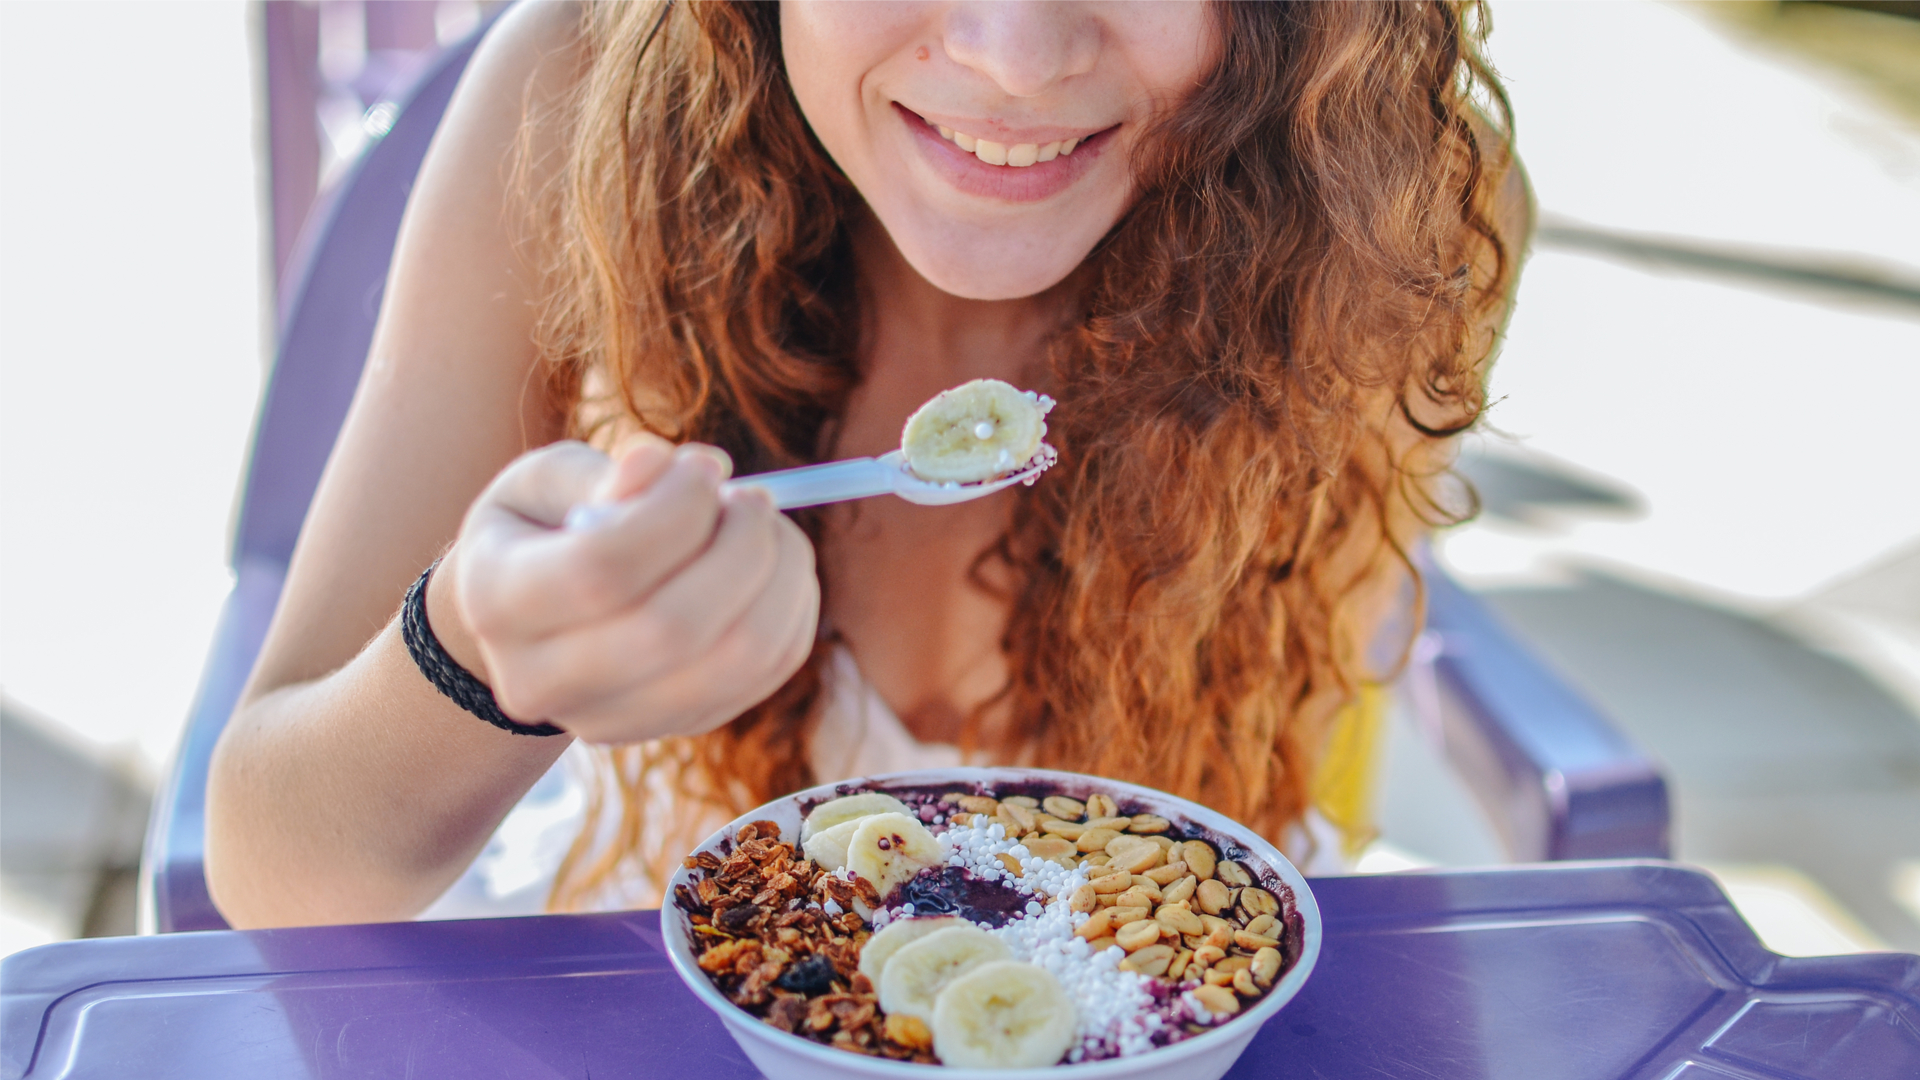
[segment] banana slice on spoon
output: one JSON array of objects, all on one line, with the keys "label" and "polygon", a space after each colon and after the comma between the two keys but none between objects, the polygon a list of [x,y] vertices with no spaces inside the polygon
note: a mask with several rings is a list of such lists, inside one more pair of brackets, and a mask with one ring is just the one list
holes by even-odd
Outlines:
[{"label": "banana slice on spoon", "polygon": [[[785,510],[891,494],[918,505],[950,505],[989,495],[1018,483],[1030,485],[1059,458],[1054,448],[1042,441],[1046,431],[1045,417],[1056,404],[1048,395],[1019,390],[999,380],[979,379],[941,393],[918,410],[903,429],[903,448],[874,458],[859,458],[735,478],[730,485],[759,487],[769,492],[777,508]],[[566,513],[565,527],[572,530],[591,529],[611,517],[618,503],[580,503]]]}]

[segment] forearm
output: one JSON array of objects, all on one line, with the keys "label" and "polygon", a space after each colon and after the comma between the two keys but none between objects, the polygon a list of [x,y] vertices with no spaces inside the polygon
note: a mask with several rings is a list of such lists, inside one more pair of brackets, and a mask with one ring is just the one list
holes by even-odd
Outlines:
[{"label": "forearm", "polygon": [[263,692],[237,710],[214,756],[208,784],[207,871],[211,895],[230,922],[243,927],[410,919],[442,893],[476,857],[501,819],[564,750],[569,737],[524,737],[498,730],[452,704],[419,675],[393,621],[347,665],[323,678]]}]

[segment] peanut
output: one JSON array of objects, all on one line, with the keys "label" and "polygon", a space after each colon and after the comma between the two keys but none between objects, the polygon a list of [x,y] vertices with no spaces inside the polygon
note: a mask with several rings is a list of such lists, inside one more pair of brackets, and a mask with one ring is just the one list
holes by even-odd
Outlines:
[{"label": "peanut", "polygon": [[1011,803],[1002,802],[997,816],[1024,832],[1036,828],[1038,817],[1031,809]]},{"label": "peanut", "polygon": [[[1161,860],[1161,852],[1158,847],[1137,837],[1125,836],[1115,833],[1103,849],[1112,859],[1111,865],[1119,866],[1131,874],[1140,874],[1155,867]],[[1082,850],[1086,850],[1087,837],[1083,837],[1081,843]],[[1088,837],[1094,835],[1095,830],[1089,830]]]},{"label": "peanut", "polygon": [[1214,1017],[1225,1017],[1235,1015],[1240,1009],[1239,1002],[1235,995],[1221,987],[1209,985],[1197,988],[1192,992],[1197,1003]]},{"label": "peanut", "polygon": [[1091,877],[1089,883],[1096,893],[1105,894],[1115,894],[1127,891],[1132,887],[1132,879],[1130,875],[1119,872],[1110,872],[1096,877]]},{"label": "peanut", "polygon": [[1089,944],[1092,951],[1096,953],[1105,949],[1119,947],[1116,938],[1110,934],[1099,938],[1091,940]]},{"label": "peanut", "polygon": [[1235,972],[1233,977],[1232,988],[1242,996],[1250,998],[1259,996],[1260,990],[1256,985],[1250,971],[1245,969]]},{"label": "peanut", "polygon": [[1109,908],[1094,912],[1088,920],[1077,928],[1075,932],[1077,936],[1091,941],[1108,933],[1113,927],[1112,915],[1113,909]]},{"label": "peanut", "polygon": [[1166,973],[1167,978],[1177,982],[1182,980],[1194,954],[1191,950],[1182,949],[1176,953],[1171,962]]},{"label": "peanut", "polygon": [[1244,928],[1247,932],[1264,936],[1277,937],[1277,935],[1271,932],[1278,924],[1273,915],[1261,915],[1249,921]]},{"label": "peanut", "polygon": [[1223,949],[1209,945],[1203,945],[1193,950],[1193,963],[1202,967],[1209,967],[1225,959],[1227,955]]},{"label": "peanut", "polygon": [[1208,914],[1215,915],[1230,909],[1231,899],[1228,890],[1219,880],[1202,880],[1198,886],[1195,895],[1201,909]]},{"label": "peanut", "polygon": [[1004,797],[1000,800],[1003,805],[1016,805],[1030,810],[1038,808],[1041,804],[1038,800],[1030,796],[1018,795]]},{"label": "peanut", "polygon": [[1179,846],[1177,842],[1163,834],[1150,834],[1143,837],[1149,841],[1160,847],[1164,853],[1163,857],[1170,862],[1179,859],[1179,854],[1175,849]]},{"label": "peanut", "polygon": [[1173,861],[1151,869],[1144,872],[1144,876],[1163,887],[1169,885],[1185,876],[1188,871],[1185,862]]},{"label": "peanut", "polygon": [[1111,817],[1117,815],[1117,805],[1112,796],[1105,794],[1094,794],[1086,800],[1087,811],[1091,817]]},{"label": "peanut", "polygon": [[1162,899],[1162,891],[1158,885],[1145,875],[1136,874],[1131,876],[1132,887],[1146,893],[1152,897],[1156,904],[1160,903]]},{"label": "peanut", "polygon": [[1108,844],[1120,835],[1116,830],[1100,828],[1088,828],[1079,838],[1076,844],[1077,849],[1084,853],[1094,853],[1104,851]]},{"label": "peanut", "polygon": [[1158,903],[1159,899],[1158,895],[1150,895],[1141,889],[1130,887],[1119,895],[1116,904],[1122,907],[1136,907],[1150,909]]},{"label": "peanut", "polygon": [[1022,841],[1032,855],[1049,861],[1070,860],[1076,853],[1076,849],[1072,843],[1063,839],[1045,836],[1028,838]]},{"label": "peanut", "polygon": [[1210,968],[1204,973],[1203,980],[1205,985],[1211,987],[1223,987],[1230,986],[1234,976],[1234,972],[1221,970],[1217,968]]},{"label": "peanut", "polygon": [[1163,899],[1167,902],[1179,902],[1186,901],[1193,896],[1198,884],[1198,880],[1195,876],[1188,874],[1172,884],[1163,888]]},{"label": "peanut", "polygon": [[1244,956],[1228,956],[1227,958],[1214,964],[1213,969],[1231,973],[1251,968],[1251,958]]},{"label": "peanut", "polygon": [[1149,919],[1141,919],[1122,926],[1114,935],[1122,947],[1132,952],[1157,943],[1160,938],[1160,926],[1156,921]]},{"label": "peanut", "polygon": [[1203,841],[1191,840],[1180,845],[1182,850],[1180,857],[1200,880],[1210,880],[1214,875],[1217,863],[1216,855],[1210,845]]},{"label": "peanut", "polygon": [[1143,975],[1157,977],[1168,974],[1171,965],[1175,957],[1175,951],[1169,946],[1155,944],[1143,947],[1134,952],[1118,966],[1123,970],[1133,971]]},{"label": "peanut", "polygon": [[1098,853],[1085,856],[1082,860],[1082,865],[1088,867],[1106,866],[1111,860],[1103,851]]},{"label": "peanut", "polygon": [[1279,952],[1272,948],[1264,948],[1256,952],[1250,970],[1254,981],[1263,987],[1270,986],[1279,973],[1282,959]]},{"label": "peanut", "polygon": [[1055,817],[1069,821],[1076,821],[1084,817],[1086,810],[1085,805],[1079,801],[1066,796],[1054,795],[1043,799],[1041,805],[1046,813]]},{"label": "peanut", "polygon": [[1075,889],[1070,898],[1070,909],[1075,912],[1093,912],[1097,905],[1097,894],[1090,885],[1082,885]]},{"label": "peanut", "polygon": [[1182,904],[1164,904],[1156,911],[1155,918],[1162,925],[1179,934],[1198,934],[1204,929],[1198,916]]},{"label": "peanut", "polygon": [[1087,825],[1079,823],[1061,821],[1049,818],[1043,818],[1038,820],[1039,827],[1049,834],[1063,838],[1069,841],[1077,841],[1088,829]]},{"label": "peanut", "polygon": [[1248,914],[1249,918],[1270,915],[1277,915],[1280,909],[1279,901],[1269,892],[1257,886],[1250,886],[1242,889],[1238,902],[1239,907]]},{"label": "peanut", "polygon": [[1089,818],[1087,824],[1089,828],[1100,828],[1109,829],[1119,832],[1124,832],[1131,823],[1131,818],[1123,816]]},{"label": "peanut", "polygon": [[1132,923],[1147,919],[1150,912],[1149,908],[1134,906],[1117,906],[1107,910],[1111,912],[1110,925],[1116,929]]},{"label": "peanut", "polygon": [[1245,887],[1253,884],[1252,878],[1248,871],[1240,864],[1231,860],[1221,860],[1216,867],[1216,875],[1228,885],[1236,887]]},{"label": "peanut", "polygon": [[1231,928],[1223,926],[1210,929],[1205,939],[1207,943],[1223,949],[1231,945],[1233,941]]},{"label": "peanut", "polygon": [[996,856],[1006,870],[1014,877],[1023,877],[1024,870],[1019,859],[1011,854],[1003,852]]},{"label": "peanut", "polygon": [[1163,817],[1151,814],[1139,814],[1132,817],[1128,831],[1137,834],[1163,833],[1171,827],[1171,822]]},{"label": "peanut", "polygon": [[962,796],[958,801],[961,808],[967,812],[992,816],[997,812],[999,805],[998,801],[987,796]]},{"label": "peanut", "polygon": [[1253,951],[1263,948],[1273,948],[1278,946],[1278,940],[1260,935],[1248,933],[1244,930],[1237,930],[1232,935],[1233,943],[1240,948]]}]

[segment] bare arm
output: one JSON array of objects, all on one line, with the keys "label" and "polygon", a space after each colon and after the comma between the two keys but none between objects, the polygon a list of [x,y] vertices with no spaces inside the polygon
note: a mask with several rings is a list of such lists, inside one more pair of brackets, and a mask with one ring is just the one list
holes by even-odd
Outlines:
[{"label": "bare arm", "polygon": [[[429,621],[452,654],[491,685],[510,716],[550,720],[591,741],[616,742],[713,728],[773,690],[805,657],[818,604],[809,547],[796,529],[756,495],[723,493],[724,456],[639,438],[613,459],[578,444],[560,443],[565,418],[542,391],[532,339],[538,281],[525,200],[512,192],[511,164],[524,110],[553,111],[578,76],[581,60],[572,5],[526,4],[508,14],[476,55],[429,151],[407,211],[366,371],[296,550],[284,594],[251,680],[215,754],[208,789],[208,883],[217,905],[238,926],[410,918],[438,895],[466,868],[503,816],[571,740],[508,735],[459,710],[418,675],[393,620],[406,586],[436,555],[449,551],[428,592]],[[621,515],[583,535],[555,529],[568,504],[588,498],[626,499]],[[535,170],[558,167],[557,133],[549,127],[531,149]]]}]

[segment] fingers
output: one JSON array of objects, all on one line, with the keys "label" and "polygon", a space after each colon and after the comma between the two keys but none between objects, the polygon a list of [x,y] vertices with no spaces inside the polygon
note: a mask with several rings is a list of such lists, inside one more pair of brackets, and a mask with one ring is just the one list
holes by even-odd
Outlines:
[{"label": "fingers", "polygon": [[[721,489],[732,462],[715,447],[673,445],[645,434],[623,440],[609,457],[581,443],[556,444],[523,457],[503,472],[471,510],[455,552],[453,587],[502,709],[520,719],[553,721],[594,742],[621,742],[711,730],[773,693],[807,658],[818,630],[819,592],[811,543],[759,488]],[[596,525],[560,528],[570,507],[589,502],[605,508]]]},{"label": "fingers", "polygon": [[607,687],[620,690],[661,679],[698,661],[764,592],[780,560],[779,517],[762,491],[738,491],[722,496],[727,506],[710,545],[637,604],[607,617],[534,642],[525,649],[517,666],[547,709],[562,713],[586,707],[608,696]]},{"label": "fingers", "polygon": [[[640,600],[698,556],[712,542],[722,511],[720,484],[725,473],[725,457],[683,448],[656,462],[653,450],[642,448],[613,466],[602,456],[599,473],[586,483],[587,464],[571,453],[513,475],[503,474],[499,498],[483,500],[463,534],[476,560],[491,563],[492,595],[474,601],[474,621],[483,622],[491,610],[512,623],[497,629],[535,639],[623,609]],[[543,523],[563,518],[568,500],[554,497],[547,485],[584,494],[621,469],[631,469],[616,484],[654,475],[650,484],[638,494],[620,502],[602,523],[585,530],[561,530]]]},{"label": "fingers", "polygon": [[669,465],[673,456],[673,446],[662,439],[649,433],[639,433],[620,440],[611,454],[611,467],[596,485],[587,501],[598,503],[612,503],[635,496],[649,488]]},{"label": "fingers", "polygon": [[601,650],[599,663],[624,664],[629,673],[644,662],[652,671],[644,677],[638,675],[620,691],[594,702],[581,702],[558,720],[576,735],[597,743],[631,742],[671,734],[697,734],[726,723],[777,690],[808,657],[818,630],[819,593],[811,543],[785,516],[773,514],[775,561],[767,581],[735,619],[722,627],[712,643],[695,652],[671,649],[671,655],[644,658],[632,652],[634,638],[626,633],[610,633],[593,649]]},{"label": "fingers", "polygon": [[[819,592],[811,545],[797,527],[781,516],[780,559],[768,586],[745,612],[697,660],[661,682],[658,694],[667,701],[685,701],[687,717],[677,734],[697,734],[722,725],[778,690],[807,659],[817,635]],[[694,707],[715,685],[729,687],[733,692],[701,712]]]}]

